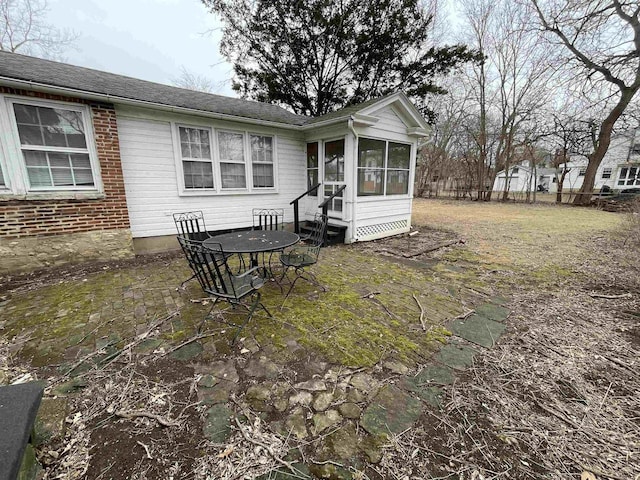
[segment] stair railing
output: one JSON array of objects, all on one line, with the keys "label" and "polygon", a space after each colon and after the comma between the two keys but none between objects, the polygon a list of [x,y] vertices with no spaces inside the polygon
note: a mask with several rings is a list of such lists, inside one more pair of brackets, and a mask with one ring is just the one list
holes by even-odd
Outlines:
[{"label": "stair railing", "polygon": [[321,185],[322,184],[318,183],[317,184],[308,189],[307,191],[300,195],[292,201],[291,200],[290,205],[293,205],[294,211],[294,230],[296,234],[300,234],[299,215],[299,200],[313,192],[318,190]]},{"label": "stair railing", "polygon": [[[346,186],[347,185],[343,185],[338,189],[322,203],[319,206],[322,210],[323,215],[328,217],[328,213],[329,203],[340,193],[345,190]],[[323,245],[327,244],[327,229],[325,229],[324,237],[323,241]]]}]

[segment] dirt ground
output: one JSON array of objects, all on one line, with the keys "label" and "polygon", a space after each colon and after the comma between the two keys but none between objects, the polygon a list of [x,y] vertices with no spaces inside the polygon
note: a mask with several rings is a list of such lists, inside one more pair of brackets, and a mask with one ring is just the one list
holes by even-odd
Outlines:
[{"label": "dirt ground", "polygon": [[[45,478],[123,479],[128,478],[220,478],[487,479],[492,478],[609,479],[640,479],[640,326],[639,233],[637,217],[569,207],[416,200],[413,211],[414,234],[324,251],[318,276],[332,286],[328,295],[302,286],[297,302],[282,311],[280,328],[259,319],[236,347],[229,348],[230,328],[203,328],[198,319],[210,308],[193,285],[183,293],[166,288],[189,276],[179,257],[169,255],[121,263],[93,265],[0,280],[3,341],[0,345],[0,371],[11,381],[26,375],[48,380],[47,396],[68,398],[61,437],[44,442],[37,450]],[[446,331],[413,344],[413,338],[425,336],[417,319],[424,309],[429,333],[498,295],[509,313],[505,331],[492,348],[480,348],[469,367],[458,372],[452,383],[437,386],[440,397],[435,404],[424,403],[418,418],[407,428],[381,439],[362,430],[374,388],[394,388],[426,368]],[[300,421],[318,429],[308,437],[294,438],[296,409],[278,407],[278,400],[290,387],[320,380],[330,386],[333,403],[342,410],[344,402],[365,410],[360,417],[320,431],[318,413]],[[202,436],[202,422],[227,408],[235,412],[228,437]],[[87,278],[94,283],[88,308],[76,298]],[[305,302],[324,310],[324,315],[301,315],[296,305],[309,309]],[[67,325],[68,312],[90,319]],[[229,382],[224,404],[212,399]],[[61,335],[72,340],[63,350],[55,349]],[[359,394],[356,378],[364,374],[367,381]],[[116,289],[122,298],[103,297]],[[210,385],[211,375],[227,380]]]}]

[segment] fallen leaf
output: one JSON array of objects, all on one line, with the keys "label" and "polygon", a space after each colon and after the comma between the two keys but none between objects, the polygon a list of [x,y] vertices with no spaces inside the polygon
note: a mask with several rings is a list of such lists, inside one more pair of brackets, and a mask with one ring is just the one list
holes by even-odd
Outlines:
[{"label": "fallen leaf", "polygon": [[233,446],[229,446],[222,452],[217,455],[217,458],[225,458],[229,456],[234,450],[234,448]]},{"label": "fallen leaf", "polygon": [[588,471],[583,471],[581,475],[581,480],[597,480],[597,477],[592,473]]}]

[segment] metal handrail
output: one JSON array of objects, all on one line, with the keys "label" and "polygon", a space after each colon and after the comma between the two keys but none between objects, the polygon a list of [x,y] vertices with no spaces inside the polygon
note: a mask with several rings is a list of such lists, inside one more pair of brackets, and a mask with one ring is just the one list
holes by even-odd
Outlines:
[{"label": "metal handrail", "polygon": [[290,205],[293,205],[294,209],[294,230],[296,234],[300,234],[299,219],[299,200],[305,196],[318,189],[322,184],[318,183],[310,188],[305,192],[297,197],[297,198],[290,202]]},{"label": "metal handrail", "polygon": [[321,208],[324,215],[328,215],[328,205],[330,201],[334,198],[346,188],[346,185],[343,185],[337,190],[321,204],[320,204],[318,208]]},{"label": "metal handrail", "polygon": [[316,185],[312,187],[302,194],[300,195],[292,201],[291,200],[290,205],[292,205],[297,202],[303,197],[318,189],[321,185],[322,184],[318,183]]}]

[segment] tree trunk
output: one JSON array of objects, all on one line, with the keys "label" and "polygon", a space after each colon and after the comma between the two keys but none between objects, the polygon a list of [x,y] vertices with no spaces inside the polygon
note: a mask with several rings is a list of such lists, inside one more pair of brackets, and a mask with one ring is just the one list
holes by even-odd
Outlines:
[{"label": "tree trunk", "polygon": [[611,139],[611,133],[616,122],[622,114],[638,89],[639,88],[626,88],[622,89],[621,97],[616,105],[602,123],[599,131],[597,147],[593,153],[588,156],[589,160],[582,186],[581,187],[573,202],[576,205],[588,205],[590,201],[595,181],[597,170],[601,163],[609,147]]}]

